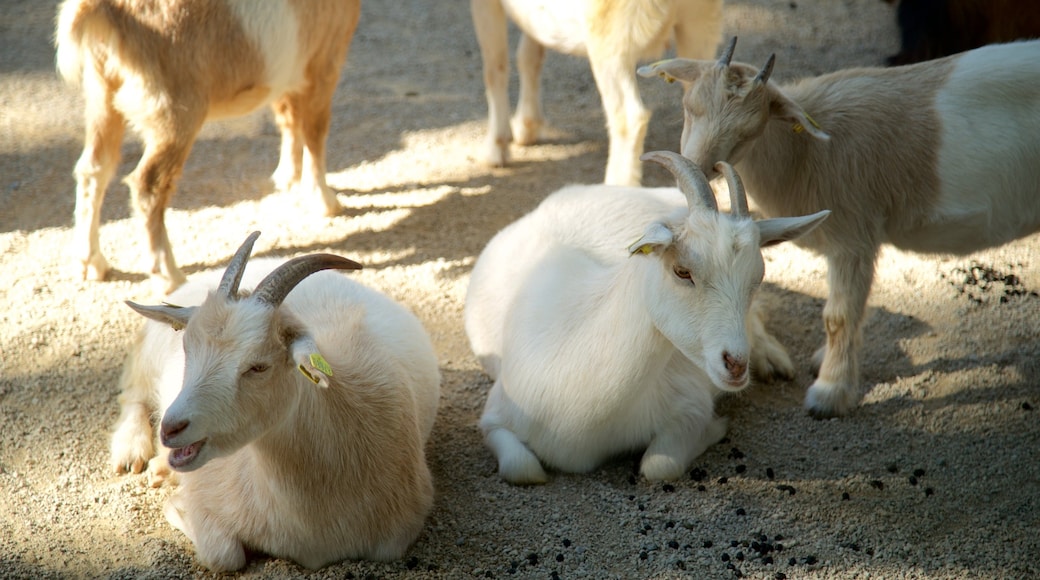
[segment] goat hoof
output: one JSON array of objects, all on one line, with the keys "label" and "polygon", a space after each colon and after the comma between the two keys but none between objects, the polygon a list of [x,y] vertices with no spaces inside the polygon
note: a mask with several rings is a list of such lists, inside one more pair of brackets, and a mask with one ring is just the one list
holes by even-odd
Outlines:
[{"label": "goat hoof", "polygon": [[808,389],[806,396],[805,407],[812,418],[822,419],[838,417],[846,415],[856,406],[859,400],[858,389],[853,385],[845,385],[818,380]]},{"label": "goat hoof", "polygon": [[106,259],[100,254],[96,254],[83,262],[82,267],[82,279],[86,281],[103,281],[107,278],[110,268]]}]

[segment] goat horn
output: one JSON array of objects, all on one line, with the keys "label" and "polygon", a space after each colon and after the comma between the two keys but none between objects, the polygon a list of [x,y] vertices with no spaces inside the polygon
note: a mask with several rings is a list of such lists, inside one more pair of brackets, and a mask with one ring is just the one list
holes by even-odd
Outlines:
[{"label": "goat horn", "polygon": [[251,298],[274,307],[279,306],[292,289],[304,279],[314,273],[328,269],[351,270],[362,269],[361,264],[343,257],[331,254],[312,254],[291,259],[280,266],[265,277],[257,286]]},{"label": "goat horn", "polygon": [[721,55],[720,56],[716,64],[717,68],[724,68],[729,66],[735,50],[735,45],[737,41],[737,37],[733,36]]},{"label": "goat horn", "polygon": [[245,265],[249,258],[254,243],[261,233],[258,230],[249,235],[235,253],[225,271],[218,287],[218,294],[227,297],[233,297],[237,294],[239,285],[243,274]]},{"label": "goat horn", "polygon": [[726,162],[719,162],[714,165],[714,169],[725,176],[730,194],[731,212],[734,216],[741,217],[750,217],[746,192],[741,179],[732,166]]},{"label": "goat horn", "polygon": [[709,184],[704,174],[696,164],[679,154],[669,151],[657,151],[646,153],[640,157],[642,161],[654,161],[669,170],[674,176],[679,189],[686,197],[691,211],[697,204],[717,212],[718,208],[714,193]]},{"label": "goat horn", "polygon": [[755,84],[761,83],[763,84],[767,83],[772,72],[775,61],[775,53],[770,55],[764,67],[760,71],[754,80]]}]

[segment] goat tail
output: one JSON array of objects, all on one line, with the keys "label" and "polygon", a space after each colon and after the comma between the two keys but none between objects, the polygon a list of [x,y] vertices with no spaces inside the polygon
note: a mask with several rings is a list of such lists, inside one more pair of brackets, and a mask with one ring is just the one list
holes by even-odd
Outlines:
[{"label": "goat tail", "polygon": [[59,74],[67,83],[79,85],[81,81],[85,58],[94,58],[99,47],[112,44],[117,38],[105,0],[66,0],[60,8],[56,25],[55,42],[57,50],[56,57],[56,66]]}]

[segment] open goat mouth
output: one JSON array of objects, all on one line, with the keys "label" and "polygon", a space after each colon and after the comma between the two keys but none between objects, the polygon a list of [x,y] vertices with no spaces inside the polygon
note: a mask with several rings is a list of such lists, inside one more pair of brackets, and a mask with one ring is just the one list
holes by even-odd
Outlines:
[{"label": "open goat mouth", "polygon": [[171,449],[168,458],[169,465],[175,470],[179,470],[188,466],[197,459],[199,453],[207,440],[203,439],[183,447]]}]

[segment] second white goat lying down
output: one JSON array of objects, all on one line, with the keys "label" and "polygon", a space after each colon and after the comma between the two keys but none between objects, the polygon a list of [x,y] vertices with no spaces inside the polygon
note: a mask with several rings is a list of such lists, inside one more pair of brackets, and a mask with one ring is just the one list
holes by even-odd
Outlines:
[{"label": "second white goat lying down", "polygon": [[[487,161],[496,166],[508,162],[510,141],[525,145],[534,143],[544,122],[540,92],[540,75],[546,47],[568,54],[588,57],[603,106],[609,133],[609,150],[604,182],[616,185],[640,185],[642,169],[639,160],[650,115],[641,100],[634,70],[639,59],[660,57],[670,39],[674,40],[677,55],[688,58],[713,58],[720,37],[723,0],[471,0],[472,16],[481,51],[489,116],[489,124],[485,148]],[[517,53],[520,88],[516,115],[511,128],[508,91],[509,67],[506,14],[522,31]]]},{"label": "second white goat lying down", "polygon": [[[386,296],[325,269],[353,269],[361,266],[344,258],[323,254],[305,256],[283,263],[257,260],[242,274],[256,233],[241,247],[217,285],[219,271],[198,276],[168,298],[177,306],[130,306],[148,318],[129,357],[122,379],[122,414],[112,441],[112,464],[118,472],[140,472],[151,458],[153,475],[161,482],[173,467],[181,483],[165,509],[167,519],[193,541],[200,562],[212,570],[236,570],[246,564],[245,548],[290,559],[313,569],[346,558],[385,560],[400,557],[419,534],[433,499],[432,479],[423,454],[438,407],[440,383],[437,359],[427,334],[412,314]],[[161,414],[157,432],[164,447],[156,459],[151,416]],[[256,291],[247,295],[238,293],[239,282]]]},{"label": "second white goat lying down", "polygon": [[639,470],[651,481],[680,477],[691,461],[725,434],[726,421],[713,415],[714,399],[719,392],[742,390],[749,382],[749,363],[758,375],[791,374],[791,363],[782,346],[766,332],[756,314],[748,318],[753,295],[765,272],[760,247],[797,237],[816,227],[828,214],[754,222],[748,215],[743,189],[731,167],[721,168],[729,180],[734,215],[720,214],[706,177],[691,163],[675,153],[655,152],[643,157],[666,165],[675,175],[681,189],[572,186],[552,194],[532,212],[499,232],[480,255],[472,273],[465,308],[466,330],[475,353],[494,382],[480,424],[487,443],[498,459],[500,476],[519,485],[547,481],[541,462],[567,472],[587,472],[612,455],[647,447]]},{"label": "second white goat lying down", "polygon": [[769,80],[773,59],[762,69],[732,61],[735,38],[718,61],[667,60],[640,69],[640,74],[681,81],[685,87],[681,152],[708,173],[719,160],[736,164],[762,210],[768,215],[791,215],[827,208],[835,212],[829,222],[798,242],[827,256],[829,295],[823,313],[826,341],[818,353],[819,375],[806,394],[806,408],[816,416],[842,415],[853,409],[861,398],[859,363],[862,327],[880,245],[886,242],[906,251],[964,254],[997,246],[1040,230],[1040,41],[992,45],[947,58],[903,67],[848,69],[780,86]]}]

